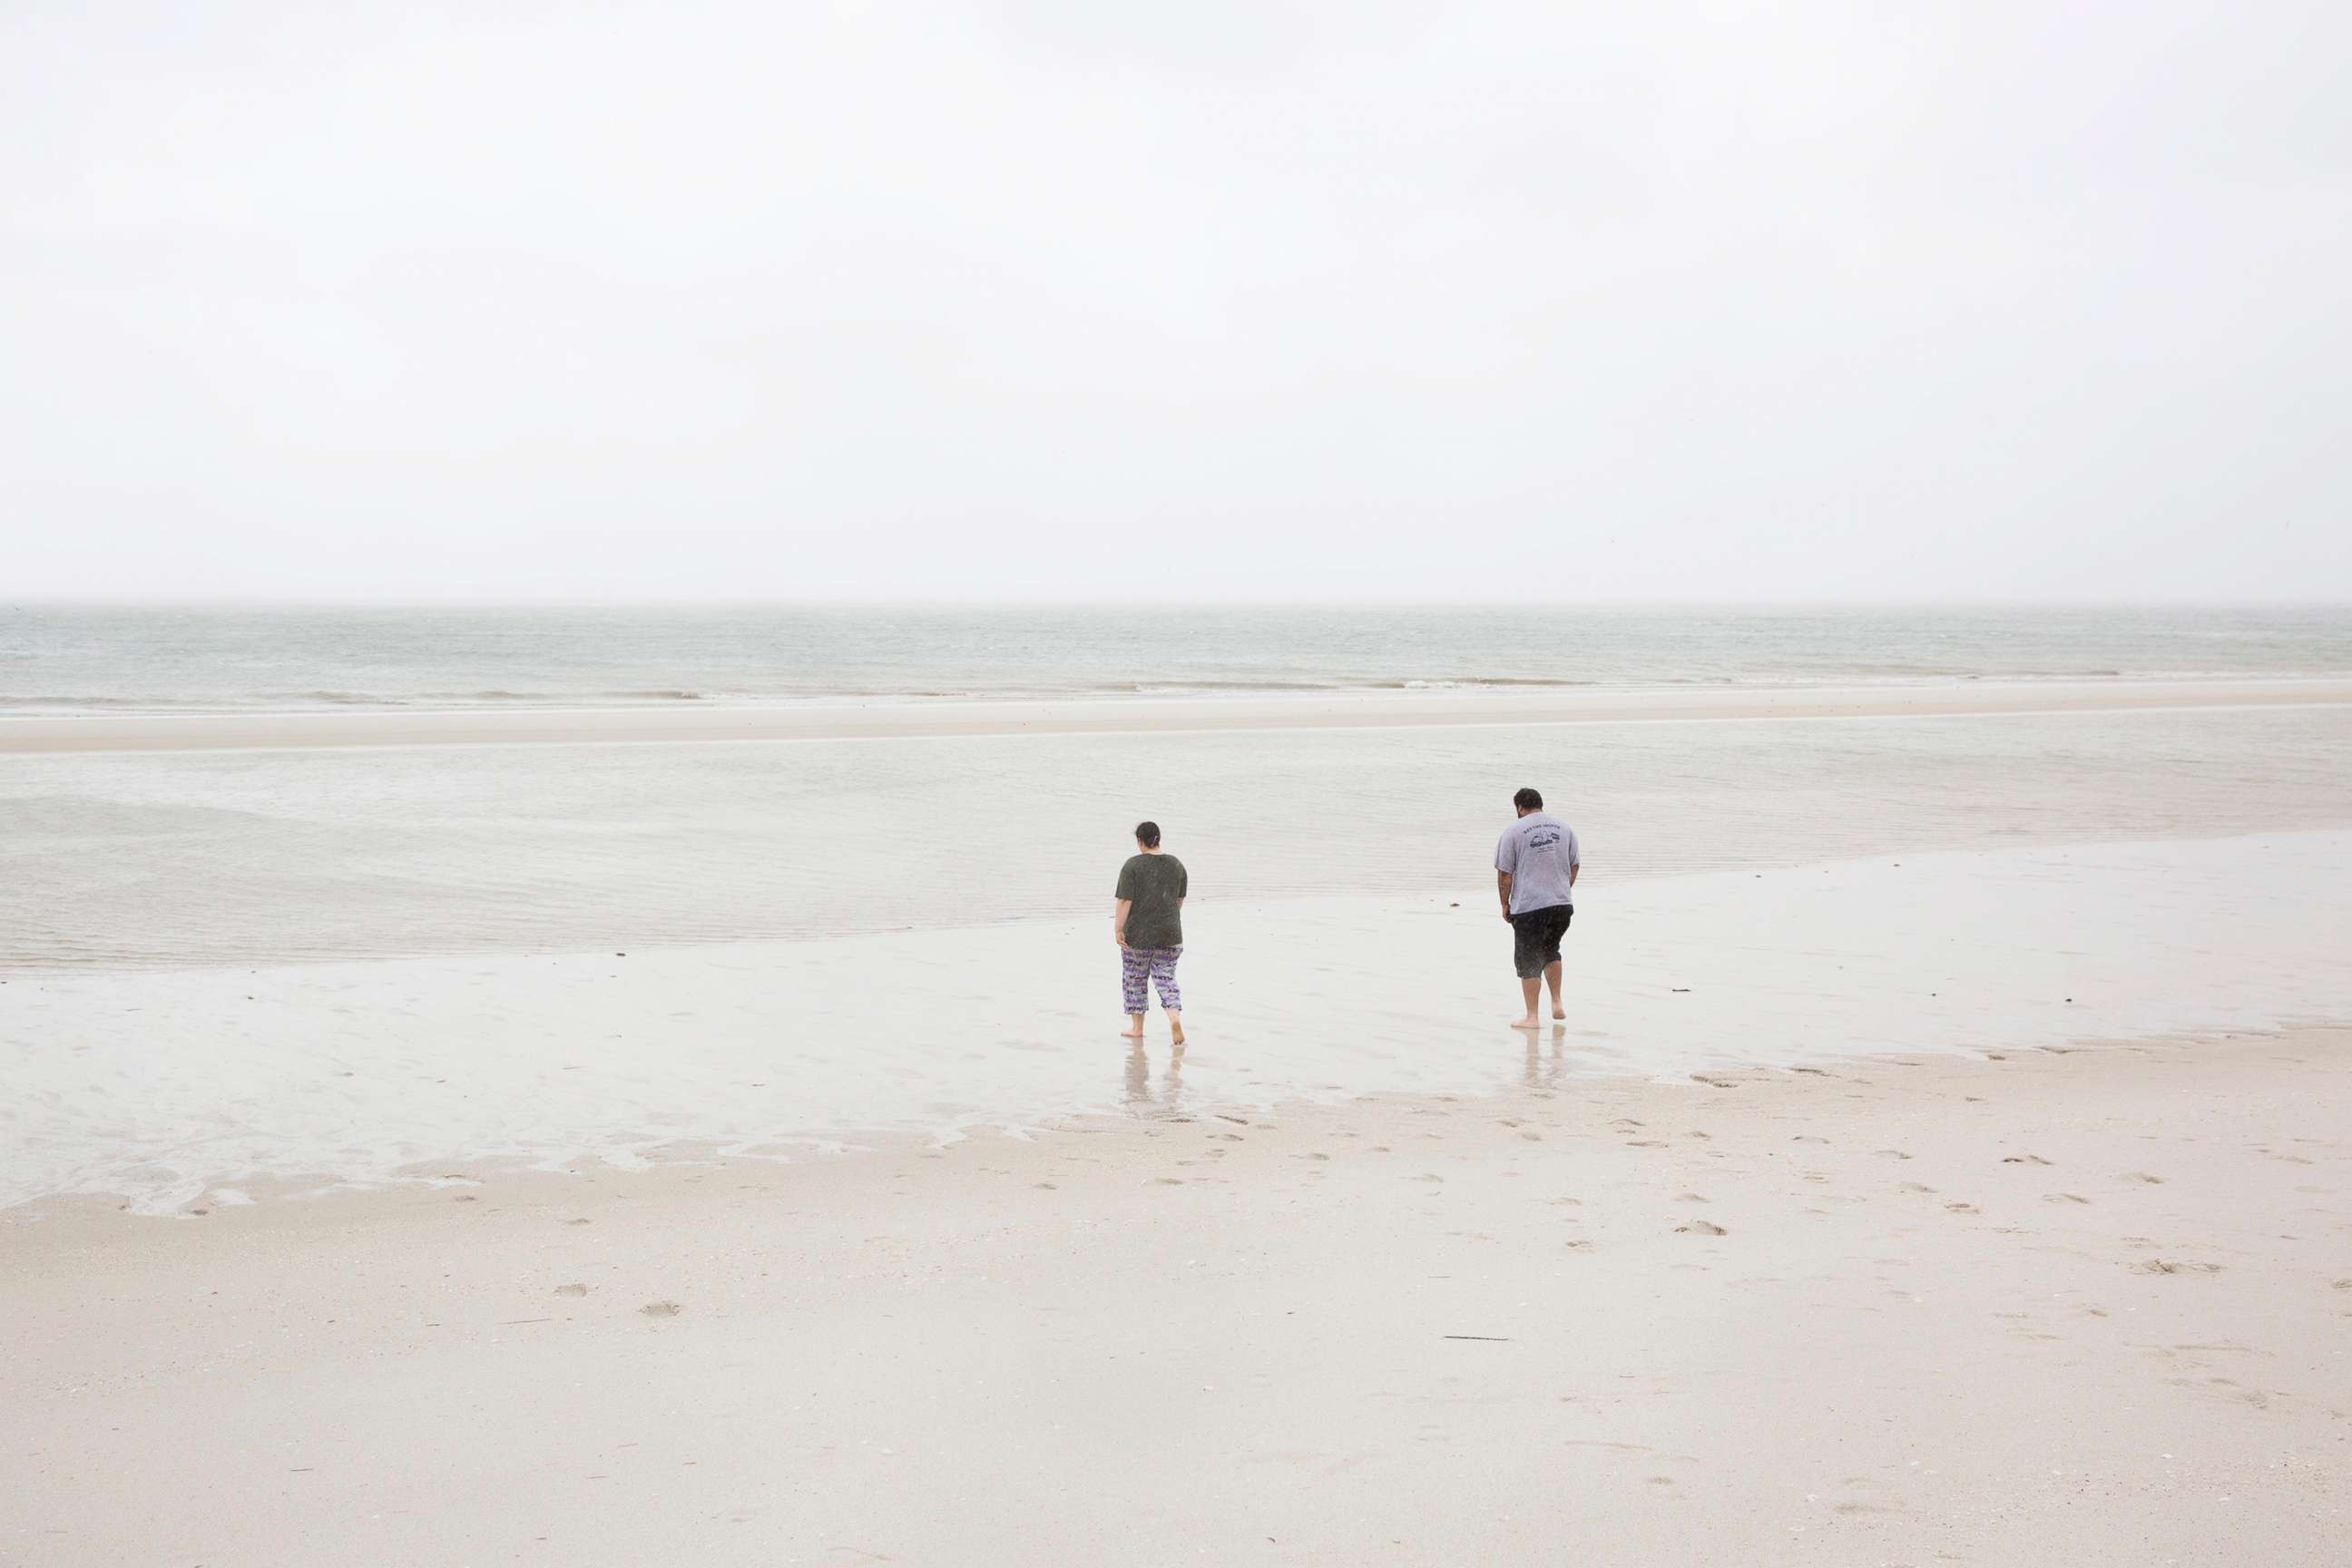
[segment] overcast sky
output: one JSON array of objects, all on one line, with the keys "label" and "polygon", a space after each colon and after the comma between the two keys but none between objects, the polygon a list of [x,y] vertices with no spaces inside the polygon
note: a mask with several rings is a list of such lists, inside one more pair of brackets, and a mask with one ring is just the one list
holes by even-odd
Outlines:
[{"label": "overcast sky", "polygon": [[0,590],[13,596],[520,597],[730,596],[2352,597],[2352,5],[2327,4],[1282,4],[1277,0],[372,5],[0,0]]}]

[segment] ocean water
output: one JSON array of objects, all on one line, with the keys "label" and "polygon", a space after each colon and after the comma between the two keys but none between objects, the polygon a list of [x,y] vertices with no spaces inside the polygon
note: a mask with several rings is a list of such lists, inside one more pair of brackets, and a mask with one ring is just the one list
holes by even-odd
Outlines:
[{"label": "ocean water", "polygon": [[1126,606],[995,608],[814,605],[679,607],[173,608],[0,605],[0,714],[389,708],[571,707],[1059,696],[1166,696],[1431,688],[1930,683],[1942,681],[2336,677],[2352,673],[2352,607],[1760,609],[1556,606]]}]

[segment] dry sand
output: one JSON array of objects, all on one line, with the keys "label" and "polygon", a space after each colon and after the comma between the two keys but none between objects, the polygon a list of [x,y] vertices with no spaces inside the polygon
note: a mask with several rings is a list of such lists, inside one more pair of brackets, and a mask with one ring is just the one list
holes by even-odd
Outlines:
[{"label": "dry sand", "polygon": [[[46,1201],[0,1224],[0,1304],[14,1342],[0,1384],[0,1562],[47,1564],[1299,1563],[2313,1564],[2342,1561],[2352,1485],[2351,1033],[2316,1030],[2214,1040],[2118,1042],[1978,1060],[1909,1057],[1669,1083],[1554,1080],[1552,1040],[1530,1046],[1526,1085],[1497,1098],[1385,1099],[1241,1117],[1201,1112],[782,1166],[741,1162],[539,1174],[140,1220],[95,1199]],[[1137,1071],[1147,1091],[1168,1072],[1159,1041]]]},{"label": "dry sand", "polygon": [[15,753],[542,742],[687,742],[1126,733],[1723,719],[1924,717],[2352,703],[2352,681],[2317,679],[2276,680],[2033,682],[1857,687],[1580,689],[1528,691],[1356,691],[1285,698],[852,702],[771,707],[682,705],[619,710],[483,710],[296,712],[0,718],[0,755]]}]

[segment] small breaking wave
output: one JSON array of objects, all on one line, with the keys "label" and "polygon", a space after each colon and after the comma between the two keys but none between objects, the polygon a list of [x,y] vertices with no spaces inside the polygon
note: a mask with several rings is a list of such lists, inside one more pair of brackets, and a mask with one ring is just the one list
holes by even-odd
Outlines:
[{"label": "small breaking wave", "polygon": [[1111,683],[1094,689],[1099,692],[1115,694],[1165,695],[1198,694],[1207,692],[1243,692],[1315,691],[1339,689],[1334,683],[1306,680],[1256,679],[1179,679],[1160,682],[1139,681]]},{"label": "small breaking wave", "polygon": [[0,709],[32,709],[136,710],[168,710],[184,709],[190,705],[188,700],[152,696],[128,695],[91,696],[59,694],[22,695],[0,693]]},{"label": "small breaking wave", "polygon": [[314,689],[293,693],[259,693],[248,700],[268,704],[304,703],[359,707],[402,706],[400,700],[366,692],[332,689]]},{"label": "small breaking wave", "polygon": [[1326,679],[1177,679],[1161,682],[1118,682],[1093,689],[1101,693],[1149,695],[1191,695],[1232,693],[1316,693],[1365,691],[1458,690],[1583,688],[1601,684],[1595,681],[1563,678],[1513,677],[1377,678],[1371,677],[1333,677]]},{"label": "small breaking wave", "polygon": [[1380,681],[1370,683],[1374,689],[1433,690],[1471,690],[1522,689],[1567,689],[1591,687],[1600,683],[1591,680],[1559,678],[1522,677],[1461,677]]},{"label": "small breaking wave", "polygon": [[565,692],[517,691],[506,689],[489,689],[458,691],[430,691],[418,694],[412,701],[490,705],[510,703],[547,705],[605,701],[644,701],[705,700],[706,693],[696,689],[666,688]]}]

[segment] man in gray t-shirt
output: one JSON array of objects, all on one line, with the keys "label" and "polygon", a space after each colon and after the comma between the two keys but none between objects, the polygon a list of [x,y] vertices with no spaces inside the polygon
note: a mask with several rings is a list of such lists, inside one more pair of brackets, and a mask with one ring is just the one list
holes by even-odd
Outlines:
[{"label": "man in gray t-shirt", "polygon": [[1566,1018],[1560,997],[1561,972],[1560,942],[1573,918],[1573,889],[1581,863],[1576,835],[1567,826],[1542,810],[1542,796],[1532,788],[1522,788],[1513,797],[1518,818],[1498,841],[1495,862],[1503,916],[1514,928],[1515,970],[1520,979],[1525,1008],[1512,1026],[1533,1029],[1538,1026],[1537,1010],[1540,991],[1549,984],[1554,1020]]}]

